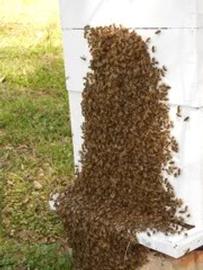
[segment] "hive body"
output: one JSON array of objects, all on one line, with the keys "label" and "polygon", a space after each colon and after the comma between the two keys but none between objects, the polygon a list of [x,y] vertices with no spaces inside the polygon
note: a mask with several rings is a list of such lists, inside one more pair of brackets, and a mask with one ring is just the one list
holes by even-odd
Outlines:
[{"label": "hive body", "polygon": [[[180,196],[189,207],[191,216],[187,218],[187,222],[200,228],[203,224],[203,136],[203,75],[203,2],[200,0],[193,1],[189,0],[180,1],[172,0],[124,0],[120,1],[110,0],[109,1],[93,0],[82,1],[82,0],[71,1],[61,0],[61,9],[62,27],[64,39],[65,63],[66,68],[67,86],[69,93],[74,150],[75,164],[79,164],[80,159],[79,152],[82,143],[81,134],[81,125],[83,120],[80,107],[81,95],[83,88],[83,78],[87,74],[90,57],[90,53],[84,35],[83,27],[88,24],[92,26],[108,25],[114,23],[133,28],[145,39],[150,37],[152,43],[156,48],[156,59],[167,67],[167,73],[165,79],[166,83],[172,87],[169,95],[170,109],[170,116],[174,123],[173,135],[177,138],[180,147],[180,151],[175,157],[175,161],[181,169],[181,174],[178,180],[170,179],[179,198]],[[177,116],[177,106],[181,106],[181,112],[183,119]],[[162,32],[158,35],[154,33],[160,28]],[[188,117],[189,121],[182,121]],[[85,56],[86,60],[80,58]]]}]

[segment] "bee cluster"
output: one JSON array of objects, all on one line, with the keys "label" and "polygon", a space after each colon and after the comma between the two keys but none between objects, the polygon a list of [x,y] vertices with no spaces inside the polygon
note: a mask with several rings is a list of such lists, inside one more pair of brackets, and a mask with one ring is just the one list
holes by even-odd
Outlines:
[{"label": "bee cluster", "polygon": [[181,211],[184,207],[182,201],[176,197],[173,188],[163,174],[164,170],[177,176],[182,172],[176,167],[173,158],[173,153],[178,151],[178,145],[171,133],[172,124],[169,118],[168,93],[170,87],[162,83],[162,78],[167,70],[165,66],[159,68],[155,60],[151,58],[147,43],[134,31],[125,28],[112,25],[107,27],[85,28],[85,38],[87,38],[92,58],[90,65],[90,71],[86,76],[81,106],[84,118],[83,131],[84,141],[81,153],[81,171],[77,172],[75,180],[60,197],[59,213],[63,219],[70,245],[73,249],[74,267],[78,270],[116,270],[133,270],[147,261],[147,249],[139,245],[136,240],[136,233],[142,231],[148,231],[148,235],[161,231],[167,234],[180,232],[184,223],[183,212],[186,216],[187,211]]}]

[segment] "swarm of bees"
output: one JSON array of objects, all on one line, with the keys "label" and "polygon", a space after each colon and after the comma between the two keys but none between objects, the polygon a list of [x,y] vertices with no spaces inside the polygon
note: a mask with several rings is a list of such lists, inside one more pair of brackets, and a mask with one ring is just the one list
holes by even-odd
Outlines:
[{"label": "swarm of bees", "polygon": [[[85,35],[87,39],[92,57],[90,64],[91,71],[86,76],[82,102],[82,112],[85,120],[82,128],[84,141],[81,154],[81,171],[77,173],[75,180],[67,189],[61,200],[58,211],[63,220],[67,234],[69,243],[73,249],[74,264],[75,270],[116,270],[133,270],[147,261],[147,249],[138,244],[135,236],[137,232],[148,230],[148,236],[152,237],[153,233],[160,231],[169,234],[180,232],[179,225],[183,220],[180,212],[178,217],[176,214],[183,205],[182,201],[176,197],[173,188],[163,174],[163,166],[174,167],[173,154],[179,150],[178,144],[170,132],[172,124],[169,118],[168,92],[171,88],[161,82],[163,73],[167,71],[166,66],[162,67],[162,72],[150,55],[147,43],[135,32],[129,29],[112,25],[107,27],[85,28]],[[181,171],[176,167],[176,173],[180,175]]]}]

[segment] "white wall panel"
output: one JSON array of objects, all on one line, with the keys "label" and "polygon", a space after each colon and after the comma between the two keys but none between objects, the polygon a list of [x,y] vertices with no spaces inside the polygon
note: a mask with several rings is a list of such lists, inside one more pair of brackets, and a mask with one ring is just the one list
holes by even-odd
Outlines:
[{"label": "white wall panel", "polygon": [[196,14],[203,12],[203,9],[201,0],[128,0],[76,0],[72,1],[64,0],[60,0],[62,19],[62,28],[82,28],[88,24],[93,26],[100,25],[105,25],[114,23],[118,24],[122,24],[127,27],[182,27],[194,27],[201,26],[196,19]]}]

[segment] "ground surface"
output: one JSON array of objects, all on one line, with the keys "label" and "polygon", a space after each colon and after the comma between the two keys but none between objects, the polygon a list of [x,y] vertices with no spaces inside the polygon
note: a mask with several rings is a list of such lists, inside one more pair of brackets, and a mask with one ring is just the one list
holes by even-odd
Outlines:
[{"label": "ground surface", "polygon": [[47,202],[51,192],[56,192],[62,189],[72,177],[73,171],[71,137],[68,109],[68,102],[65,87],[61,36],[59,23],[58,0],[0,0],[0,269],[71,269],[67,243],[63,240],[64,234],[62,225],[56,214],[50,211]]}]

